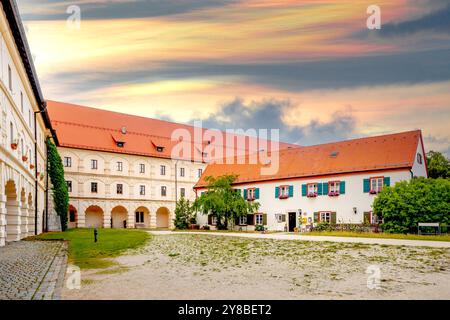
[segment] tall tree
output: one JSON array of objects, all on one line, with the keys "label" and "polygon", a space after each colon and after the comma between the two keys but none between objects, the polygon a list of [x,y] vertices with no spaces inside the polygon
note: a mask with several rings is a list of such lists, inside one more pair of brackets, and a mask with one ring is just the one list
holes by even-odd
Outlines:
[{"label": "tall tree", "polygon": [[183,197],[181,197],[178,201],[176,205],[175,211],[175,215],[174,224],[177,229],[187,229],[190,223],[195,223],[195,216],[193,208],[189,200],[187,200]]},{"label": "tall tree", "polygon": [[449,159],[445,157],[442,153],[433,151],[429,151],[427,154],[427,158],[428,170],[430,178],[450,178],[450,163]]},{"label": "tall tree", "polygon": [[203,194],[194,201],[194,208],[204,214],[213,214],[217,219],[217,229],[227,229],[228,227],[229,221],[233,221],[237,218],[251,214],[259,208],[259,203],[255,202],[249,202],[242,197],[241,193],[237,192],[232,186],[233,182],[237,179],[237,175],[225,175],[217,177],[210,176],[205,178],[208,184],[207,189]]}]

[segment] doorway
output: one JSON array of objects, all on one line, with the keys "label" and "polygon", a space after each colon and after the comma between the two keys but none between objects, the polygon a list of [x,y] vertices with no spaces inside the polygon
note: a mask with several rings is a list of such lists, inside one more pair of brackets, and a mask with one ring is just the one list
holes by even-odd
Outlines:
[{"label": "doorway", "polygon": [[297,225],[296,220],[296,212],[289,212],[288,215],[288,231],[290,232],[294,232],[294,227],[295,229]]}]

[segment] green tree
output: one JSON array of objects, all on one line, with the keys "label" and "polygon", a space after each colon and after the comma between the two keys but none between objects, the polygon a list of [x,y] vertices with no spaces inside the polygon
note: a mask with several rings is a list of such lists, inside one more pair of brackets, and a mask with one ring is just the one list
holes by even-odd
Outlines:
[{"label": "green tree", "polygon": [[442,153],[433,151],[429,151],[427,154],[427,160],[429,177],[432,178],[450,178],[450,163],[449,159],[445,157]]},{"label": "green tree", "polygon": [[259,208],[259,203],[255,202],[250,202],[243,198],[241,194],[232,188],[233,182],[237,179],[237,175],[224,175],[216,178],[211,176],[205,178],[208,184],[207,189],[203,194],[194,201],[194,208],[204,214],[213,214],[217,219],[217,229],[227,229],[228,227],[229,221],[234,221],[235,219],[252,213]]},{"label": "green tree", "polygon": [[419,222],[438,222],[446,225],[450,224],[450,179],[437,179],[415,178],[414,179],[397,183],[392,187],[384,187],[382,191],[376,197],[373,204],[374,213],[383,219],[382,227],[385,232],[394,233],[409,233],[417,231],[417,226]]},{"label": "green tree", "polygon": [[196,221],[195,216],[194,210],[189,200],[187,200],[183,197],[181,197],[178,201],[176,205],[175,212],[175,217],[174,222],[175,228],[180,229],[187,229],[190,223],[191,224],[195,224]]},{"label": "green tree", "polygon": [[53,188],[53,199],[56,213],[60,216],[62,232],[67,229],[68,216],[69,202],[69,198],[67,186],[64,176],[64,169],[62,161],[56,147],[53,142],[49,138],[46,141],[48,152],[48,171]]}]

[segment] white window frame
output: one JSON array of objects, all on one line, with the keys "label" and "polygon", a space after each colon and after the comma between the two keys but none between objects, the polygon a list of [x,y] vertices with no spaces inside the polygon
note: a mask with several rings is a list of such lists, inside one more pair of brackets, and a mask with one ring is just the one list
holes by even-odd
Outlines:
[{"label": "white window frame", "polygon": [[281,223],[286,222],[286,215],[284,214],[275,214],[275,217],[278,223]]},{"label": "white window frame", "polygon": [[160,175],[165,176],[166,174],[166,166],[164,165],[160,165]]},{"label": "white window frame", "polygon": [[185,177],[185,168],[184,167],[180,167],[180,177]]},{"label": "white window frame", "polygon": [[263,214],[255,214],[255,225],[263,225]]},{"label": "white window frame", "polygon": [[140,195],[145,195],[145,185],[140,185]]},{"label": "white window frame", "polygon": [[98,160],[95,159],[91,159],[91,169],[93,170],[97,170],[98,168]]},{"label": "white window frame", "polygon": [[213,225],[217,225],[217,217],[218,216],[212,215],[211,220],[211,224]]},{"label": "white window frame", "polygon": [[370,190],[371,192],[375,192],[377,193],[381,191],[384,185],[384,177],[372,177],[374,178],[370,178]]},{"label": "white window frame", "polygon": [[167,187],[165,186],[161,186],[161,195],[162,197],[166,197],[167,195]]},{"label": "white window frame", "polygon": [[308,196],[313,195],[317,195],[318,193],[318,183],[311,183],[307,184],[307,194]]},{"label": "white window frame", "polygon": [[72,164],[71,157],[65,156],[64,157],[64,167],[71,167]]},{"label": "white window frame", "polygon": [[331,212],[329,211],[321,211],[323,212],[319,212],[319,221],[322,222],[326,222],[331,223]]},{"label": "white window frame", "polygon": [[140,164],[139,172],[141,173],[145,173],[145,164],[140,163],[142,164]]},{"label": "white window frame", "polygon": [[279,197],[289,197],[289,187],[288,185],[284,185],[279,187],[280,193]]},{"label": "white window frame", "polygon": [[247,190],[247,200],[255,200],[255,188],[250,188],[248,189]]},{"label": "white window frame", "polygon": [[247,225],[247,217],[245,214],[244,216],[240,216],[239,219],[239,225]]},{"label": "white window frame", "polygon": [[117,161],[117,171],[122,172],[123,170],[123,162],[119,161]]},{"label": "white window frame", "polygon": [[329,184],[328,193],[333,193],[331,192],[338,193],[339,195],[340,189],[340,181],[330,181]]}]

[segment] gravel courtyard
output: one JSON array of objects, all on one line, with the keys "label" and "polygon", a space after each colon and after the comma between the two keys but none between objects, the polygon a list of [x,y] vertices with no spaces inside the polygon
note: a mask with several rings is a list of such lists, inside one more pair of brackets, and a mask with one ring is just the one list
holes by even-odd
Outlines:
[{"label": "gravel courtyard", "polygon": [[[222,237],[207,235],[171,234],[153,236],[145,247],[115,259],[118,264],[110,269],[82,271],[81,290],[63,290],[62,299],[450,299],[450,249],[366,244],[257,239],[234,237]],[[368,289],[368,280],[372,288]]]}]

